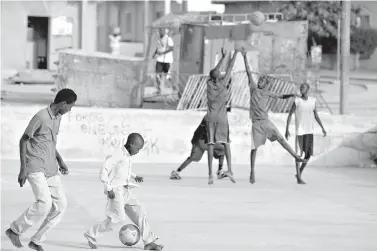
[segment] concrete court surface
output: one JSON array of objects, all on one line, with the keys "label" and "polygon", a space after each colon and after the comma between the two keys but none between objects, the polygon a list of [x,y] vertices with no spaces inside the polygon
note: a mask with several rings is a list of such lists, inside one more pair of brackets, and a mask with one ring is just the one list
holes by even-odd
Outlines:
[{"label": "concrete court surface", "polygon": [[[294,183],[294,166],[257,166],[257,183],[253,185],[248,184],[248,166],[234,166],[237,183],[233,184],[228,180],[216,180],[213,188],[207,185],[207,170],[205,164],[194,164],[185,170],[181,181],[172,181],[167,178],[175,165],[149,164],[134,164],[133,172],[145,177],[145,183],[133,192],[145,206],[149,216],[150,225],[161,238],[159,242],[165,245],[164,251],[251,251],[255,250],[272,251],[278,250],[301,251],[377,251],[377,169],[358,169],[342,168],[332,169],[308,167],[304,176],[307,185],[301,186]],[[70,169],[70,175],[63,178],[69,205],[66,213],[61,223],[51,231],[45,243],[45,250],[57,251],[82,250],[89,249],[82,233],[97,221],[104,219],[105,198],[98,177],[98,173],[101,163],[78,163],[66,162]],[[34,201],[30,187],[19,188],[17,181],[19,162],[2,160],[1,186],[2,251],[16,250],[3,233],[11,222]],[[99,250],[142,250],[141,242],[132,248],[125,247],[118,241],[117,232],[105,234],[99,241]],[[36,230],[36,226],[22,236],[22,242],[27,245],[29,238]],[[30,250],[26,247],[20,250]]]}]

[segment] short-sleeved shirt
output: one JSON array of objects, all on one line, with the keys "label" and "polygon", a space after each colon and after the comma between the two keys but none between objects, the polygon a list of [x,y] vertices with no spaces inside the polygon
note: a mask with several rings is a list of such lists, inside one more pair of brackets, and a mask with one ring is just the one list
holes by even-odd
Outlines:
[{"label": "short-sleeved shirt", "polygon": [[195,131],[193,137],[191,141],[192,144],[196,144],[199,140],[205,140],[206,143],[207,141],[207,116],[205,116],[198,127]]},{"label": "short-sleeved shirt", "polygon": [[295,115],[296,135],[314,134],[314,123],[315,121],[314,112],[316,105],[316,100],[314,97],[310,97],[309,96],[307,100],[305,100],[300,97],[295,99],[295,104],[296,106]]},{"label": "short-sleeved shirt", "polygon": [[48,107],[41,110],[32,118],[24,133],[31,139],[27,142],[26,153],[26,167],[28,173],[43,172],[48,177],[54,176],[58,173],[58,169],[56,157],[56,149],[57,137],[60,125],[61,115],[55,116],[52,112],[49,105]]},{"label": "short-sleeved shirt", "polygon": [[250,117],[252,121],[255,121],[268,119],[268,109],[267,105],[269,100],[268,91],[266,91],[257,87],[252,87],[254,88],[250,88]]},{"label": "short-sleeved shirt", "polygon": [[[174,46],[173,39],[167,35],[163,36],[165,37],[160,38],[157,42],[157,50],[163,52],[165,51],[170,47]],[[156,59],[157,62],[165,63],[169,63],[169,64],[173,63],[174,58],[173,57],[173,51],[171,51],[167,53],[162,55],[158,55]]]},{"label": "short-sleeved shirt", "polygon": [[226,106],[228,98],[228,92],[224,78],[223,78],[218,81],[219,82],[215,82],[211,79],[210,78],[207,82],[207,108],[208,122],[226,122],[228,121],[227,116],[227,108]]}]

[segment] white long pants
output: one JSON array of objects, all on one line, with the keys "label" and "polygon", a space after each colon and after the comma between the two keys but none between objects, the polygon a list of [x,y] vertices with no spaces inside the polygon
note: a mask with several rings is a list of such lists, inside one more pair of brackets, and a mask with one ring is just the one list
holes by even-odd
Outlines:
[{"label": "white long pants", "polygon": [[16,220],[10,226],[13,232],[20,235],[27,231],[30,227],[39,222],[44,218],[44,221],[35,235],[31,239],[35,244],[40,245],[45,239],[48,232],[59,223],[67,207],[67,202],[61,180],[59,175],[47,178],[45,176],[43,172],[38,172],[29,174],[27,179],[33,191],[36,200],[31,207],[25,210],[23,214]]},{"label": "white long pants", "polygon": [[136,198],[132,195],[130,191],[123,187],[118,187],[113,189],[115,195],[115,199],[108,199],[106,209],[106,214],[107,218],[101,222],[95,225],[85,233],[85,236],[90,238],[92,241],[96,242],[98,237],[107,232],[115,231],[125,219],[126,215],[139,227],[141,234],[142,239],[145,245],[155,241],[158,237],[154,233],[150,231],[150,227],[146,220],[147,214]]}]

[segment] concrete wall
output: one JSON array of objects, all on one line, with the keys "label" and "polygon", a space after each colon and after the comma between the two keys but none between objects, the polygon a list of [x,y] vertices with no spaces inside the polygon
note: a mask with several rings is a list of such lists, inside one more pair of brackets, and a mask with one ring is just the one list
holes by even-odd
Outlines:
[{"label": "concrete wall", "polygon": [[[58,137],[57,149],[65,160],[80,160],[103,161],[107,155],[123,145],[129,133],[138,131],[145,139],[145,145],[139,155],[134,156],[134,162],[145,163],[180,163],[186,159],[190,152],[192,134],[204,116],[204,112],[190,111],[169,111],[155,110],[87,108],[74,107],[71,112],[63,116]],[[324,138],[318,125],[315,129],[315,145],[313,161],[341,145],[345,139],[360,135],[369,129],[375,127],[376,119],[365,119],[357,117],[350,117],[319,114],[327,130],[328,136]],[[1,107],[2,118],[1,123],[1,158],[19,159],[19,148],[17,143],[29,121],[36,112],[44,107]],[[242,111],[234,109],[229,115],[231,145],[232,149],[232,164],[249,164],[249,159],[251,140],[251,125],[247,111]],[[291,156],[276,142],[272,143],[268,141],[265,146],[261,147],[258,151],[257,165],[280,165],[291,165],[294,171],[294,162]],[[369,161],[364,149],[357,147],[360,154],[353,154],[352,159],[348,158],[348,165],[357,164]],[[286,114],[271,114],[271,118],[281,132],[285,130]],[[325,158],[320,165],[328,165],[337,164],[336,160],[329,158]],[[294,146],[294,122],[292,120],[290,145]],[[201,162],[205,164],[207,159],[204,154]],[[365,140],[364,145],[369,144]]]}]

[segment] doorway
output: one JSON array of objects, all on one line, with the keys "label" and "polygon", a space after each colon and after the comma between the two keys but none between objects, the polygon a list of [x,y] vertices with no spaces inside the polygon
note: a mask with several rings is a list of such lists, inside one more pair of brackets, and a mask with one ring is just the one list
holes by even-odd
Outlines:
[{"label": "doorway", "polygon": [[49,17],[33,16],[28,16],[27,33],[27,57],[26,64],[28,69],[48,69],[48,61],[49,27]]}]

